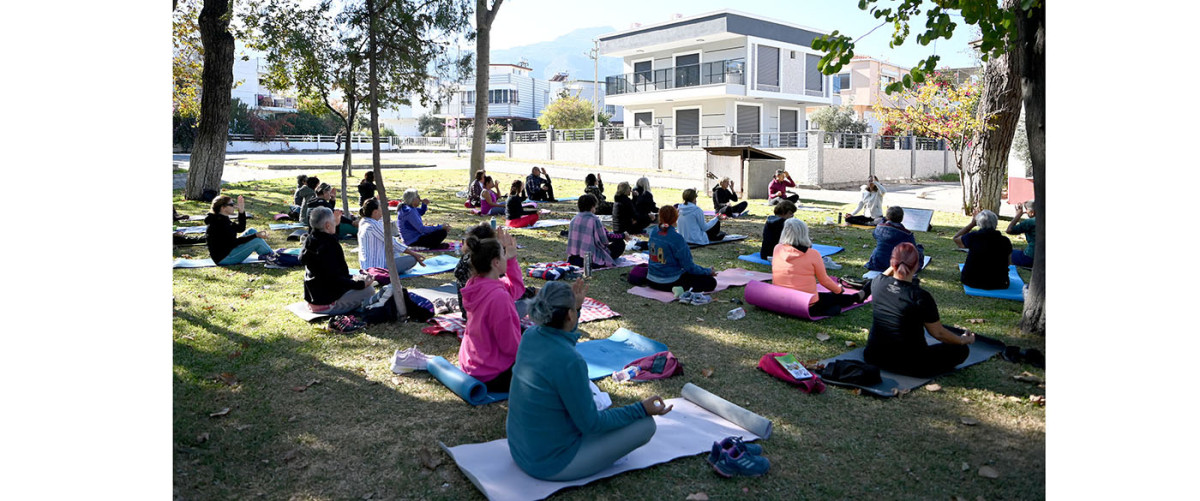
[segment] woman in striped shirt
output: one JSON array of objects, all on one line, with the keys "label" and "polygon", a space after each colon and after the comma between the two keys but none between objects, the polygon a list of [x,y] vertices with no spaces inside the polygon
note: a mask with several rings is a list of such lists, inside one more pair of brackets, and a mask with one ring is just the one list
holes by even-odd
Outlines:
[{"label": "woman in striped shirt", "polygon": [[[382,210],[377,199],[373,197],[367,199],[363,204],[360,212],[363,217],[360,223],[358,234],[358,240],[360,245],[359,254],[359,263],[362,270],[370,268],[387,268],[384,225],[381,220],[382,216]],[[423,267],[424,256],[410,249],[401,242],[399,238],[393,237],[393,248],[396,271],[399,275],[420,263]],[[399,231],[398,227],[392,235],[397,235]]]}]

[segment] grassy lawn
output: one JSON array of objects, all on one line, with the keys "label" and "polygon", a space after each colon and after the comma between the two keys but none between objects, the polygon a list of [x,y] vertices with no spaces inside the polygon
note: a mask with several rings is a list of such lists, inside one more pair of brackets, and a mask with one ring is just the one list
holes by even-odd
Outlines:
[{"label": "grassy lawn", "polygon": [[[387,324],[348,336],[328,333],[293,316],[283,306],[302,299],[303,268],[275,270],[258,265],[173,271],[173,436],[174,482],[177,499],[483,499],[437,444],[477,443],[505,437],[506,403],[472,408],[423,371],[399,377],[389,371],[393,350],[416,345],[424,352],[455,361],[459,342],[453,335],[428,336],[419,324]],[[682,498],[703,491],[711,498],[770,499],[1032,499],[1045,498],[1045,409],[1029,401],[1046,390],[1011,378],[1025,370],[1044,377],[1044,371],[995,359],[939,379],[940,391],[919,390],[886,401],[831,386],[823,395],[806,395],[754,368],[760,356],[769,351],[791,352],[802,360],[828,357],[865,344],[872,313],[869,306],[813,324],[748,307],[745,319],[726,321],[730,298],[742,298],[742,287],[719,292],[708,306],[665,304],[627,294],[622,271],[599,271],[591,278],[589,295],[611,306],[622,317],[581,325],[582,340],[604,338],[622,326],[665,343],[686,367],[684,376],[633,385],[599,382],[618,407],[655,394],[675,399],[684,383],[691,381],[775,422],[775,435],[762,443],[772,464],[769,475],[756,479],[720,479],[699,454],[557,493],[556,499]],[[956,268],[966,255],[955,251],[951,236],[966,220],[964,216],[936,213],[933,232],[916,234],[933,260],[922,276],[922,285],[936,297],[944,324],[967,325],[967,319],[985,319],[971,329],[1011,344],[1044,349],[1044,339],[1022,337],[1017,328],[1021,303],[964,296]],[[483,219],[467,214],[453,193],[466,187],[465,171],[385,171],[389,197],[398,198],[403,188],[414,187],[433,202],[426,222],[453,224],[452,236]],[[294,180],[284,179],[226,185],[224,194],[245,196],[251,226],[267,231],[272,248],[299,246],[284,240],[288,232],[266,230],[267,218],[291,202]],[[757,251],[762,224],[771,210],[762,200],[751,202],[752,217],[722,223],[725,231],[752,235],[747,241],[693,250],[696,261],[703,266],[769,271],[768,267],[737,260],[737,255]],[[846,267],[833,275],[860,276],[874,242],[869,231],[821,225],[829,213],[801,211],[815,242],[846,247],[834,260]],[[564,258],[565,238],[554,231],[517,230],[521,265]],[[431,287],[453,280],[449,273],[405,280],[409,287]],[[202,214],[206,204],[182,201],[178,189],[173,200],[180,213]],[[556,193],[564,196],[583,192],[581,182],[555,179]],[[174,256],[208,257],[204,246],[174,248]],[[679,202],[679,190],[655,190],[658,203]],[[574,212],[570,204],[551,204],[552,217],[569,218]],[[985,464],[999,470],[999,479],[987,479],[976,473]],[[430,470],[418,457],[424,451],[441,464]],[[337,186],[336,171],[315,173]],[[505,187],[515,176],[502,174],[497,183]],[[346,252],[352,270],[357,268],[357,255]],[[974,418],[978,425],[963,425],[961,418]]]}]

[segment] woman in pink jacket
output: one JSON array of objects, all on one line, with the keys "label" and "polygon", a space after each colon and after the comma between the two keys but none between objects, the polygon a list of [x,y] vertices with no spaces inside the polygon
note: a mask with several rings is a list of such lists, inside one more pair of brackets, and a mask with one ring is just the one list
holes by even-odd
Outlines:
[{"label": "woman in pink jacket", "polygon": [[479,239],[473,235],[469,236],[466,243],[473,275],[460,291],[463,299],[462,305],[467,315],[467,323],[458,355],[459,365],[463,371],[484,383],[490,392],[508,392],[517,351],[522,333],[515,302],[525,294],[525,288],[518,263],[515,239],[504,230],[498,229],[496,238]]}]

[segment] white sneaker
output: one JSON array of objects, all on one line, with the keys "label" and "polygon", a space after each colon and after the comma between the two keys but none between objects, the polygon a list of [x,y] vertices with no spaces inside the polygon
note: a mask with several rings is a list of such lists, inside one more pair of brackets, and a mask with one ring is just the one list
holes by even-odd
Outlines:
[{"label": "white sneaker", "polygon": [[423,354],[414,346],[412,348],[401,350],[397,350],[394,354],[392,366],[392,371],[397,374],[402,374],[418,370],[427,370],[427,363],[431,356]]},{"label": "white sneaker", "polygon": [[834,270],[841,269],[843,266],[834,262],[831,258],[827,256],[823,256],[823,262],[827,270],[828,269],[832,269]]}]

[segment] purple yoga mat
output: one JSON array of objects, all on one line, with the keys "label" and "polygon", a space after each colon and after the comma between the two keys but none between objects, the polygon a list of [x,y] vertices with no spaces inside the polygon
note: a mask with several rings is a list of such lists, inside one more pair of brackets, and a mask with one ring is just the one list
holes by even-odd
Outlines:
[{"label": "purple yoga mat", "polygon": [[[719,272],[716,277],[717,285],[713,293],[721,291],[731,287],[742,286],[764,280],[771,280],[771,273],[758,272],[737,268],[731,268]],[[676,300],[672,292],[660,291],[644,286],[630,288],[627,292],[634,295],[669,303]]]},{"label": "purple yoga mat", "polygon": [[[802,291],[756,281],[747,284],[744,299],[746,303],[774,312],[803,319],[815,321],[828,318],[824,316],[811,316],[809,310],[810,300],[813,295]],[[863,303],[857,304],[844,308],[843,312],[862,306],[874,298],[869,298]],[[818,292],[831,292],[827,289],[818,284]]]}]

